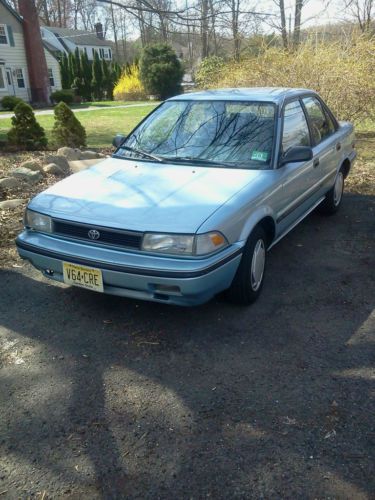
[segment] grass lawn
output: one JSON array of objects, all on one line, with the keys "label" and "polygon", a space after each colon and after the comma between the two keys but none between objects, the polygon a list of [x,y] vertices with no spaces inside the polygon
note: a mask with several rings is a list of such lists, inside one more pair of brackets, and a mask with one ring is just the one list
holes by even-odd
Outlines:
[{"label": "grass lawn", "polygon": [[79,104],[75,104],[71,105],[72,109],[83,109],[89,107],[104,107],[102,108],[110,107],[114,107],[126,105],[132,105],[137,104],[148,103],[151,101],[94,101],[92,102],[87,102]]},{"label": "grass lawn", "polygon": [[[86,130],[87,136],[87,146],[93,148],[104,148],[110,146],[113,138],[116,133],[129,133],[144,116],[152,111],[153,107],[149,105],[131,108],[110,109],[96,110],[85,113],[78,113],[77,117]],[[42,115],[37,117],[38,122],[45,130],[49,139],[52,128],[54,121],[53,115]],[[0,141],[6,139],[7,132],[11,126],[11,119],[0,119]]]},{"label": "grass lawn", "polygon": [[[148,103],[151,101],[136,101],[101,101],[85,102],[78,104],[73,104],[69,106],[73,109],[83,109],[91,107],[102,107],[104,108],[117,106],[115,107],[126,105],[141,104],[146,102]],[[34,110],[36,111],[40,111],[48,109],[53,109],[53,106],[49,106],[47,107]],[[12,112],[8,110],[0,110],[0,114],[8,114]]]}]

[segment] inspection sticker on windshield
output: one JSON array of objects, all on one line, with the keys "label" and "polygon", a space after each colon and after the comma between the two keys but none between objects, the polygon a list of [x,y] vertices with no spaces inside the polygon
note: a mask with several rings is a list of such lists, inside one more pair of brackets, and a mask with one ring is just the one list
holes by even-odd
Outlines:
[{"label": "inspection sticker on windshield", "polygon": [[266,161],[267,161],[268,157],[268,152],[256,151],[255,149],[253,152],[252,150],[251,160]]},{"label": "inspection sticker on windshield", "polygon": [[92,290],[103,292],[103,285],[102,274],[100,269],[90,268],[84,266],[80,266],[67,262],[63,262],[63,272],[64,282],[67,284],[73,285]]}]

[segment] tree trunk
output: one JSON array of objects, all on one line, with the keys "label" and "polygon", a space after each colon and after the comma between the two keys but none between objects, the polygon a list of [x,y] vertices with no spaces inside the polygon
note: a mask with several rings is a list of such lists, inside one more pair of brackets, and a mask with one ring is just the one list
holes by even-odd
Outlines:
[{"label": "tree trunk", "polygon": [[294,31],[294,36],[293,40],[294,48],[297,49],[300,43],[300,37],[301,17],[301,13],[303,5],[303,0],[296,0],[295,9]]},{"label": "tree trunk", "polygon": [[232,31],[234,47],[234,59],[239,62],[240,56],[240,48],[241,42],[239,34],[239,16],[240,0],[232,0]]},{"label": "tree trunk", "polygon": [[202,46],[202,50],[201,54],[202,60],[209,56],[208,35],[208,0],[201,0],[201,15],[202,19],[201,24],[201,34]]},{"label": "tree trunk", "polygon": [[112,27],[114,35],[115,48],[116,58],[117,62],[119,59],[119,50],[118,46],[117,29],[114,15],[113,4],[110,5],[112,23]]},{"label": "tree trunk", "polygon": [[284,0],[279,0],[280,15],[281,23],[281,30],[283,45],[284,49],[288,49],[288,40],[286,24]]}]

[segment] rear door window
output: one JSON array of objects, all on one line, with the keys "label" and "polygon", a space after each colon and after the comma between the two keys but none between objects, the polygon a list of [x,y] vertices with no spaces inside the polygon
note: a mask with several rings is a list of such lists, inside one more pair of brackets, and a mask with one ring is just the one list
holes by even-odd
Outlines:
[{"label": "rear door window", "polygon": [[324,111],[322,106],[319,100],[314,97],[308,97],[303,99],[303,102],[310,121],[312,135],[314,140],[314,144],[318,144],[331,135],[335,132],[335,128],[333,123],[331,119],[328,114]]}]

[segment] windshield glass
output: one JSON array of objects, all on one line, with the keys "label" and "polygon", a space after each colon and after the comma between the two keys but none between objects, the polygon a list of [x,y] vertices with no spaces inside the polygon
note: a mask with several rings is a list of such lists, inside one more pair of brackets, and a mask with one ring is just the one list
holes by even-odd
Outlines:
[{"label": "windshield glass", "polygon": [[224,166],[256,169],[269,168],[274,135],[275,107],[272,103],[228,101],[190,101],[167,101],[145,120],[126,140],[115,155],[129,158],[146,159],[141,153],[145,153],[166,161],[181,162],[209,164]]}]

